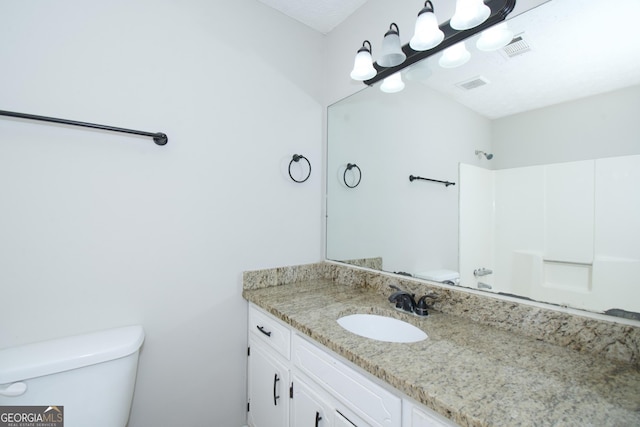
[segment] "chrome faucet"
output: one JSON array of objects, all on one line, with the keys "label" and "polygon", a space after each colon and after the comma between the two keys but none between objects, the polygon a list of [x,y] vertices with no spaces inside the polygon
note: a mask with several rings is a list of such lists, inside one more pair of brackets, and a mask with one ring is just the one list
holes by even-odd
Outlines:
[{"label": "chrome faucet", "polygon": [[488,275],[493,273],[493,271],[489,269],[482,267],[483,268],[475,269],[473,273],[475,277],[484,276]]}]

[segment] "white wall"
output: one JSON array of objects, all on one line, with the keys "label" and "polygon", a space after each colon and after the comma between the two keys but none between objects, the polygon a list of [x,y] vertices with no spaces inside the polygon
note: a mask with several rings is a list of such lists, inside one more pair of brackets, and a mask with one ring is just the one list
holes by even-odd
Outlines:
[{"label": "white wall", "polygon": [[[0,117],[0,348],[66,335],[136,323],[143,324],[146,334],[130,426],[173,425],[239,426],[245,422],[246,303],[241,297],[241,272],[245,270],[321,261],[322,101],[323,36],[254,1],[155,0],[41,1],[4,1],[0,3],[0,109],[168,133],[169,144],[158,148],[150,139]],[[294,184],[285,169],[294,152],[306,155],[314,165],[313,174],[305,184]]]},{"label": "white wall", "polygon": [[493,162],[495,169],[508,168],[619,156],[640,154],[640,122],[637,118],[640,107],[640,86],[633,86],[619,90],[559,104],[495,120],[492,123],[492,148],[495,155]]}]

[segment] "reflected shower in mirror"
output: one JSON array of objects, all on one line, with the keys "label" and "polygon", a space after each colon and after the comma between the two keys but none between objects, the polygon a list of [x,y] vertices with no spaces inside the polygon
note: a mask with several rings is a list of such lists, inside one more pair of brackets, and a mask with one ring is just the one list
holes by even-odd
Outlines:
[{"label": "reflected shower in mirror", "polygon": [[[640,311],[640,240],[640,110],[640,38],[635,34],[635,17],[640,15],[640,1],[626,0],[607,6],[593,0],[553,0],[507,21],[514,42],[491,53],[476,48],[478,35],[466,41],[472,60],[460,67],[446,70],[438,65],[438,54],[405,71],[406,89],[390,95],[370,87],[331,106],[328,111],[327,258],[443,282],[576,308],[625,316]],[[356,163],[367,171],[367,178],[355,189],[348,189],[342,180],[347,163]],[[411,174],[457,184],[449,186],[407,179]]]}]

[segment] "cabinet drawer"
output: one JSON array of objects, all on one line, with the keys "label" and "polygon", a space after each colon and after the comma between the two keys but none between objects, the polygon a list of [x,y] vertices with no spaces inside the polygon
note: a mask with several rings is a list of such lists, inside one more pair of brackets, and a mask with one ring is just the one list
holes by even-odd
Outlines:
[{"label": "cabinet drawer", "polygon": [[401,398],[391,393],[344,363],[338,361],[335,357],[299,336],[293,335],[293,351],[292,358],[294,366],[314,380],[367,423],[373,426],[395,427],[401,425],[402,407]]},{"label": "cabinet drawer", "polygon": [[249,331],[256,337],[266,343],[288,360],[290,359],[290,339],[291,335],[290,330],[287,326],[281,323],[252,304],[249,304]]}]

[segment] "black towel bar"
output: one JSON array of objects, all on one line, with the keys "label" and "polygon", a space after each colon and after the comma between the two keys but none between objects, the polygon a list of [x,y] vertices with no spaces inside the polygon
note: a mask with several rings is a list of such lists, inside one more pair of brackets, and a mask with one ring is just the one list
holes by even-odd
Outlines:
[{"label": "black towel bar", "polygon": [[158,132],[156,133],[140,131],[116,127],[76,121],[21,113],[0,110],[0,115],[25,119],[42,121],[70,125],[124,133],[152,137],[154,142],[158,145],[162,146],[167,144],[168,138],[166,134]]},{"label": "black towel bar", "polygon": [[443,184],[447,187],[451,185],[455,185],[455,183],[454,182],[444,181],[426,178],[421,177],[417,176],[410,175],[409,178],[409,179],[412,183],[414,180],[422,180],[434,182]]}]

